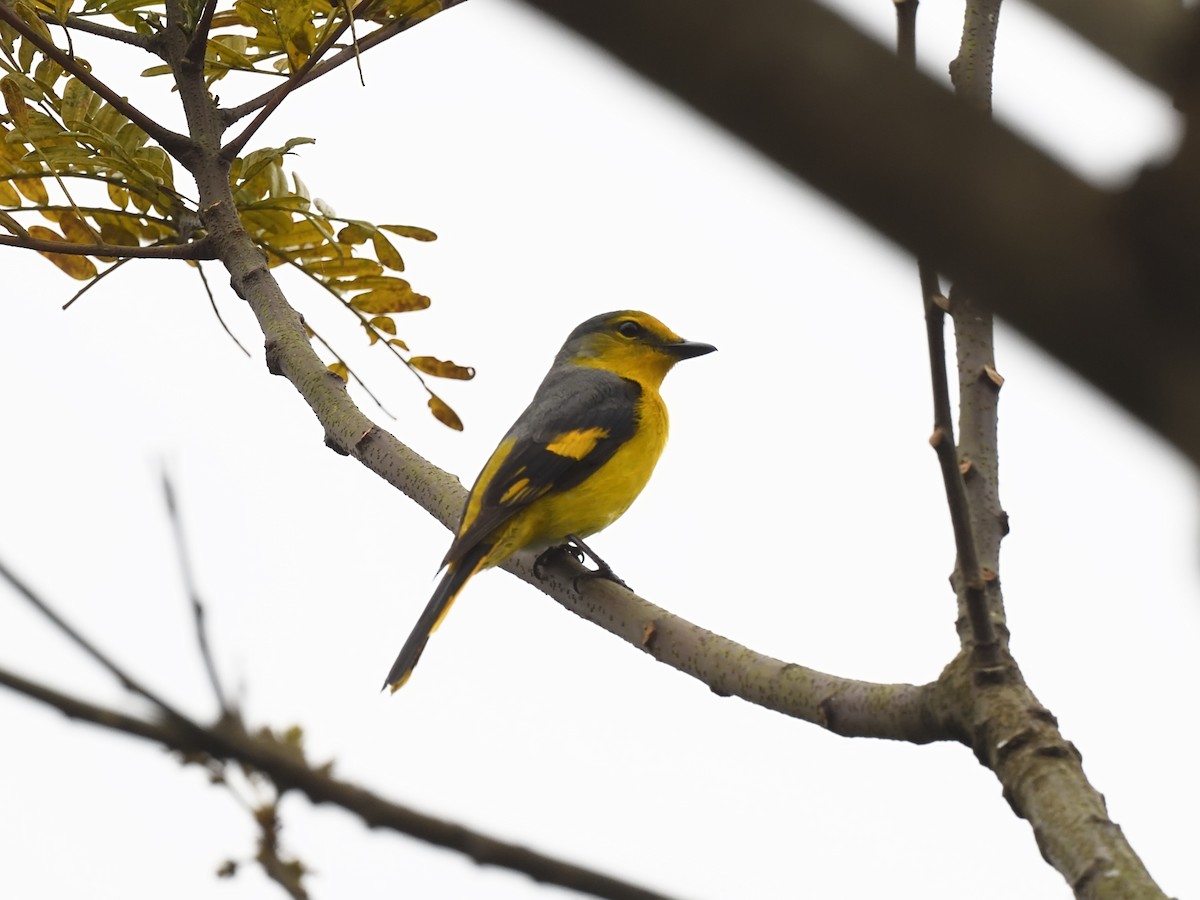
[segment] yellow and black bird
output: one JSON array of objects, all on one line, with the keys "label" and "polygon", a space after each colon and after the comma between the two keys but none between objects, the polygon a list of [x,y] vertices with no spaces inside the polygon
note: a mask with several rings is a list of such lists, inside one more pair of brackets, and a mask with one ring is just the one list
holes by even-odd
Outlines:
[{"label": "yellow and black bird", "polygon": [[465,583],[478,571],[502,564],[517,551],[541,551],[571,542],[595,559],[601,575],[612,577],[611,570],[582,544],[582,539],[605,528],[624,513],[646,485],[666,443],[669,418],[658,388],[676,362],[715,351],[711,344],[686,341],[654,317],[639,311],[616,311],[597,316],[579,325],[569,336],[531,402],[494,451],[473,485],[455,538],[441,565],[447,570],[387,676],[385,686],[396,692],[408,680],[425,646]]}]

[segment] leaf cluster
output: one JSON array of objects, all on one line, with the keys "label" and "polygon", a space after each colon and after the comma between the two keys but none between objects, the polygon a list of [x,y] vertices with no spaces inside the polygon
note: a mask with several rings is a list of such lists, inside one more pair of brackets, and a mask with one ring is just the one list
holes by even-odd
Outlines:
[{"label": "leaf cluster", "polygon": [[[176,186],[175,162],[188,160],[151,121],[95,77],[90,63],[74,53],[70,35],[78,29],[132,44],[160,57],[164,63],[145,69],[142,75],[168,75],[180,86],[179,60],[162,51],[170,17],[167,3],[153,0],[58,0],[35,3],[19,0],[0,9],[0,225],[14,237],[0,241],[32,247],[72,277],[87,283],[76,298],[115,268],[101,270],[96,263],[122,264],[140,248],[155,247],[192,263],[212,254],[203,247],[206,236],[198,204]],[[284,169],[284,158],[310,138],[292,138],[279,147],[260,147],[228,161],[230,189],[244,229],[272,268],[286,265],[302,273],[357,319],[370,344],[385,345],[426,387],[434,415],[450,427],[461,428],[457,415],[426,386],[424,376],[470,379],[474,370],[428,356],[409,356],[394,315],[428,308],[431,300],[402,277],[406,265],[393,237],[432,242],[437,235],[416,225],[385,225],[337,216],[325,202],[313,197],[299,176]],[[190,1],[176,4],[197,47],[203,47],[203,77],[206,87],[234,72],[285,79],[277,95],[269,92],[224,114],[229,123],[258,107],[262,119],[285,94],[312,77],[312,67],[333,51],[358,52],[353,21],[395,28],[432,15],[445,5],[427,0],[368,0],[355,6],[323,0],[238,0],[228,5]],[[345,380],[354,375],[342,356],[313,334],[336,358],[329,368]],[[59,25],[68,38],[65,52],[53,40]]]}]

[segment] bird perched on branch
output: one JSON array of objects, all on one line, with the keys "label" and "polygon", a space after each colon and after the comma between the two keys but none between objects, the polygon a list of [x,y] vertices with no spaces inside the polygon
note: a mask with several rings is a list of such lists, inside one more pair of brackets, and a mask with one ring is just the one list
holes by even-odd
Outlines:
[{"label": "bird perched on branch", "polygon": [[512,554],[529,549],[540,553],[570,543],[596,561],[596,575],[613,578],[612,570],[581,541],[604,528],[624,513],[646,485],[664,447],[668,430],[667,411],[659,391],[664,376],[679,361],[715,351],[711,344],[686,341],[654,317],[639,311],[616,311],[597,316],[579,325],[568,337],[530,403],[495,449],[472,488],[457,533],[441,565],[446,571],[386,678],[385,686],[396,692],[408,680],[432,632],[437,628],[465,583],[478,571],[503,564]]}]

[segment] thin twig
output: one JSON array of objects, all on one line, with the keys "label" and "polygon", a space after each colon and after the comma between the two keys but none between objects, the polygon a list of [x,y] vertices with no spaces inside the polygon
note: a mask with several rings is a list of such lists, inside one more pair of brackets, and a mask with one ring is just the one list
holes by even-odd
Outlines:
[{"label": "thin twig", "polygon": [[49,24],[55,24],[72,29],[128,44],[150,52],[154,52],[155,37],[148,35],[144,35],[137,32],[105,25],[98,23],[77,15],[69,15],[65,23],[57,20],[49,12],[39,11],[40,17]]},{"label": "thin twig", "polygon": [[318,333],[312,327],[306,323],[306,327],[311,333],[314,338],[318,341],[345,366],[348,373],[385,415],[394,420],[396,417],[384,406],[352,368],[345,362],[344,357],[340,354]]},{"label": "thin twig", "polygon": [[99,284],[103,278],[104,279],[124,265],[132,260],[129,258],[124,258],[116,261],[113,265],[102,271],[92,278],[82,287],[61,307],[64,311],[68,309],[86,293]]},{"label": "thin twig", "polygon": [[222,685],[212,653],[207,631],[205,609],[196,584],[184,533],[182,521],[169,473],[164,467],[162,474],[162,484],[165,502],[175,541],[177,557],[184,586],[192,608],[198,646],[206,672],[223,717],[229,717],[235,714]]},{"label": "thin twig", "polygon": [[221,314],[201,263],[197,261],[196,269],[208,298],[214,314],[222,328],[228,336],[243,353],[248,358],[252,358],[252,355],[233,333],[225,321]]},{"label": "thin twig", "polygon": [[61,616],[41,597],[0,560],[0,577],[7,581],[13,589],[69,639],[116,678],[125,689],[146,699],[184,727],[202,732],[202,728],[156,693],[134,678]]},{"label": "thin twig", "polygon": [[217,254],[211,239],[207,236],[186,244],[148,245],[139,247],[110,244],[80,244],[67,241],[57,241],[15,236],[0,235],[0,245],[14,246],[42,252],[55,254],[123,258],[181,259],[215,259]]},{"label": "thin twig", "polygon": [[115,92],[72,56],[29,26],[12,7],[0,2],[0,20],[5,21],[46,56],[89,87],[128,119],[136,124],[173,156],[179,157],[193,146],[190,138],[166,128]]},{"label": "thin twig", "polygon": [[[966,595],[965,599],[973,637],[977,648],[987,656],[995,648],[996,638],[986,603],[985,586],[980,567],[970,508],[956,448],[946,360],[945,331],[945,314],[946,300],[941,291],[935,266],[926,254],[916,257],[923,300],[932,388],[934,428],[929,442],[935,450],[943,480],[955,541],[958,567]],[[897,53],[902,62],[916,69],[916,18],[919,0],[897,0]]]}]

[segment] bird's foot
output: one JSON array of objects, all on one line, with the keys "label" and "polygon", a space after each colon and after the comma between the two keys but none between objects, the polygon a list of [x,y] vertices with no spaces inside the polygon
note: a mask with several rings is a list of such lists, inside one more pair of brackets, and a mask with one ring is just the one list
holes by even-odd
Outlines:
[{"label": "bird's foot", "polygon": [[576,562],[583,563],[584,554],[569,543],[552,546],[543,551],[535,560],[533,564],[533,575],[540,580],[545,580],[546,576],[545,569],[553,560],[557,556],[561,554],[570,555]]},{"label": "bird's foot", "polygon": [[574,579],[573,587],[578,591],[581,583],[598,578],[606,579],[632,591],[628,584],[615,573],[609,564],[600,557],[577,536],[569,534],[568,538],[573,546],[570,551],[578,554],[578,559],[582,562],[582,557],[590,558],[597,567],[578,576]]},{"label": "bird's foot", "polygon": [[557,554],[566,554],[582,565],[589,558],[597,568],[586,571],[575,578],[572,586],[578,591],[581,583],[597,578],[603,578],[614,582],[629,590],[633,590],[620,577],[616,575],[612,568],[577,536],[568,534],[568,542],[553,546],[542,552],[535,560],[533,566],[533,573],[540,581],[545,579],[545,569]]}]

